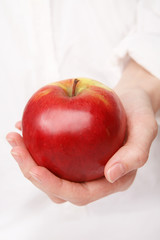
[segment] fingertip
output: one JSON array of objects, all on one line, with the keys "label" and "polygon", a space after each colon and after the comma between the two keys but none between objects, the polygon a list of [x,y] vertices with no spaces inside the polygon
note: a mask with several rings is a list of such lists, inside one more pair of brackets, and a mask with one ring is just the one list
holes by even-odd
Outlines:
[{"label": "fingertip", "polygon": [[22,136],[18,133],[14,132],[11,132],[6,135],[6,139],[8,142],[12,147],[19,146],[24,146],[24,144]]},{"label": "fingertip", "polygon": [[8,139],[10,139],[10,135],[11,133],[10,132],[8,133],[7,134],[5,137],[8,142]]},{"label": "fingertip", "polygon": [[22,129],[22,123],[23,122],[20,121],[16,122],[15,127],[19,130],[21,131]]},{"label": "fingertip", "polygon": [[113,164],[110,168],[105,171],[105,176],[107,180],[111,183],[113,183],[120,178],[125,174],[125,169],[122,163],[118,162],[118,163]]},{"label": "fingertip", "polygon": [[8,133],[6,136],[6,141],[13,147],[16,145],[13,137],[11,133]]},{"label": "fingertip", "polygon": [[6,136],[7,141],[9,139],[11,139],[16,138],[20,136],[20,137],[22,136],[18,133],[16,132],[9,132]]},{"label": "fingertip", "polygon": [[14,146],[11,151],[11,154],[18,164],[22,164],[23,160],[23,152],[21,148],[22,147],[16,146]]},{"label": "fingertip", "polygon": [[9,142],[13,140],[14,136],[14,132],[9,132],[8,134],[7,132],[6,139],[8,142]]}]

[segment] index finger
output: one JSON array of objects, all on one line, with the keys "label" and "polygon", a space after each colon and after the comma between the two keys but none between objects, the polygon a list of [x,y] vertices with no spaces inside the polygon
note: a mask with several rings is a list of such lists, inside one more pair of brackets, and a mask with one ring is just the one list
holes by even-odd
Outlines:
[{"label": "index finger", "polygon": [[[11,142],[11,144],[13,147],[12,151],[11,149],[11,154],[12,154],[14,158],[17,162],[24,176],[29,180],[37,187],[45,192],[40,183],[37,181],[36,176],[32,175],[31,173],[32,169],[38,169],[40,168],[33,159],[26,148],[22,137],[17,133],[12,133],[14,132],[7,134],[7,138],[12,138],[12,142],[13,140],[15,143],[13,146]],[[53,201],[57,203],[62,203],[66,201],[57,197],[53,195],[52,198]]]}]

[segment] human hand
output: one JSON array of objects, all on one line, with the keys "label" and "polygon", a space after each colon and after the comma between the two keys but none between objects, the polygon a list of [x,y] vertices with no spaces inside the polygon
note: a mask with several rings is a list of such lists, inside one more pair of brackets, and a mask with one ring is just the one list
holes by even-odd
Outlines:
[{"label": "human hand", "polygon": [[133,89],[126,89],[122,94],[120,89],[116,89],[116,90],[120,97],[126,112],[127,118],[127,132],[126,141],[124,145],[117,151],[105,166],[105,175],[109,182],[114,182],[122,176],[129,172],[137,169],[141,167],[145,164],[147,160],[149,155],[150,147],[153,141],[157,134],[157,125],[155,117],[151,103],[149,98],[147,94],[143,90],[139,88]]},{"label": "human hand", "polygon": [[155,137],[156,137],[158,128],[155,116],[156,111],[160,108],[160,80],[151,75],[135,62],[131,60],[124,72],[121,79],[118,84],[115,88],[115,92],[119,95],[125,109],[127,117],[127,132],[126,141],[124,145],[118,150],[105,166],[105,175],[109,182],[114,182],[122,176],[129,172],[139,168],[143,166],[146,162],[148,158],[149,154],[150,147]]},{"label": "human hand", "polygon": [[[154,113],[158,108],[157,100],[158,98],[156,93],[152,95],[154,88],[149,92],[142,86],[134,81],[126,85],[126,81],[120,81],[115,90],[120,97],[126,111],[128,125],[127,134],[127,138],[124,146],[119,149],[106,165],[104,171],[105,177],[94,181],[82,183],[74,183],[59,178],[44,167],[37,166],[27,150],[23,142],[23,138],[17,133],[8,133],[7,138],[13,148],[11,152],[13,156],[17,161],[24,176],[32,182],[37,187],[48,195],[55,203],[61,203],[68,201],[76,205],[85,205],[101,198],[117,192],[126,190],[132,183],[135,177],[137,169],[143,165],[144,165],[147,160],[151,144],[157,133],[157,125],[155,120]],[[17,123],[17,127],[20,129],[21,123]],[[114,174],[111,170],[112,165],[114,168]],[[145,87],[150,85],[146,82],[145,82],[145,86]],[[155,89],[159,89],[155,83]],[[118,168],[115,167],[118,162]]]},{"label": "human hand", "polygon": [[[36,186],[47,194],[54,202],[61,203],[67,201],[69,201],[77,205],[84,205],[110,194],[127,189],[131,185],[136,173],[136,169],[144,165],[147,160],[151,143],[156,135],[157,129],[153,110],[148,96],[145,92],[138,88],[136,89],[127,89],[124,93],[119,87],[115,90],[119,95],[124,106],[127,116],[127,121],[128,125],[126,142],[123,147],[121,147],[109,161],[105,168],[105,176],[107,177],[95,181],[83,183],[75,183],[60,179],[44,168],[37,166],[27,150],[23,142],[23,138],[17,133],[8,133],[7,138],[13,147],[12,152],[13,156],[17,161],[24,176],[32,182]],[[15,125],[20,129],[22,127],[20,122]],[[113,166],[115,173],[111,172],[110,167]],[[118,164],[118,168],[116,170],[116,164]],[[121,163],[123,167],[119,167]],[[123,172],[119,172],[122,168]],[[116,178],[120,178],[118,182]],[[129,172],[129,174],[125,174]]]},{"label": "human hand", "polygon": [[[37,165],[27,150],[23,141],[21,135],[15,132],[12,132],[7,135],[7,141],[11,144],[12,148],[11,152],[13,156],[17,162],[24,176],[29,180],[37,187],[48,195],[53,202],[59,203],[63,203],[67,201],[79,206],[84,205],[116,192],[126,190],[130,186],[134,179],[136,172],[137,171],[133,171],[123,177],[114,183],[109,183],[104,177],[100,179],[94,181],[82,183],[76,183],[67,181],[59,178],[45,168]],[[21,124],[19,121],[16,125],[21,130]]]}]

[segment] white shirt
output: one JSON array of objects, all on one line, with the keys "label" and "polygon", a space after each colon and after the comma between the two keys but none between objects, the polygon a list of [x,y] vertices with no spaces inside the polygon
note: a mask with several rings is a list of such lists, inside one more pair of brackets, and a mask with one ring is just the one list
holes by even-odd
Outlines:
[{"label": "white shirt", "polygon": [[1,145],[0,158],[0,187],[1,191],[0,204],[0,239],[7,240],[13,239],[18,240],[52,239],[61,240],[65,239],[88,240],[106,239],[113,240],[121,239],[156,240],[160,239],[160,178],[159,143],[160,135],[158,135],[152,146],[149,159],[145,166],[139,170],[136,178],[129,190],[109,196],[83,207],[78,207],[68,203],[57,205],[51,202],[46,195],[36,188],[27,180],[23,176],[9,152],[10,148],[5,140],[5,136],[12,128],[15,122],[21,118],[25,104],[31,95],[40,87],[51,82],[72,77],[89,77],[103,82],[110,87],[115,86],[127,61],[131,57],[154,75],[160,78],[160,2],[151,0],[140,1],[132,0],[84,0],[80,1],[76,0],[27,0],[16,1],[6,0],[0,0],[0,100],[1,124],[0,141]]}]

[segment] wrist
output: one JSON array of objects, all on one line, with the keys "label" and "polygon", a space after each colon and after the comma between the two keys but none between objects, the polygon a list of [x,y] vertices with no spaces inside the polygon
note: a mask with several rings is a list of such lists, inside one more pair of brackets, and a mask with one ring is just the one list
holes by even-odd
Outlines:
[{"label": "wrist", "polygon": [[124,71],[120,80],[116,87],[116,89],[122,93],[123,92],[129,89],[131,90],[132,89],[137,88],[141,89],[146,92],[150,99],[153,109],[154,112],[156,113],[160,107],[160,80],[148,72],[142,67],[134,61],[132,60],[130,60],[130,61],[124,70]]}]

